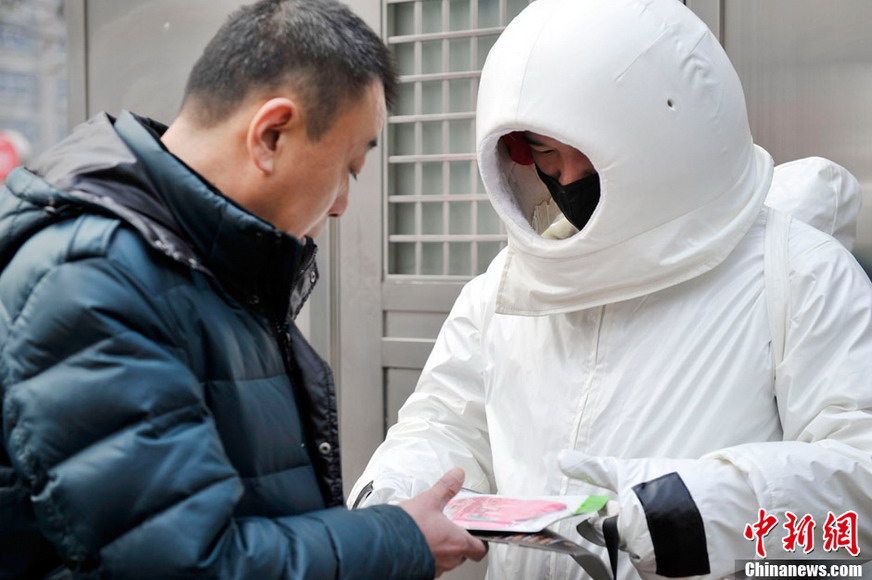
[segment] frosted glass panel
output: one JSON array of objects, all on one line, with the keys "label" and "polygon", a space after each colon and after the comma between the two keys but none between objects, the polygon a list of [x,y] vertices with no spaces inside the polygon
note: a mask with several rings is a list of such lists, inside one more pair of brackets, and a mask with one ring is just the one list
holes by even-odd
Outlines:
[{"label": "frosted glass panel", "polygon": [[415,48],[413,44],[402,44],[396,46],[394,52],[398,72],[401,75],[415,74],[415,59],[414,50]]},{"label": "frosted glass panel", "polygon": [[420,113],[427,114],[435,114],[443,112],[443,107],[442,82],[422,82],[420,84],[422,95],[422,104]]},{"label": "frosted glass panel", "polygon": [[449,164],[450,182],[450,193],[462,194],[471,193],[472,175],[475,170],[474,162],[453,162]]},{"label": "frosted glass panel", "polygon": [[414,3],[402,3],[394,6],[393,9],[388,11],[388,25],[392,35],[398,36],[401,35],[410,35],[415,32]]},{"label": "frosted glass panel", "polygon": [[412,164],[391,164],[388,176],[388,189],[389,195],[410,195],[415,193],[415,166]]},{"label": "frosted glass panel", "polygon": [[397,95],[392,112],[397,115],[407,115],[414,114],[416,104],[414,96],[416,86],[413,84],[400,84],[397,88]]},{"label": "frosted glass panel", "polygon": [[473,209],[473,204],[464,202],[454,202],[450,204],[449,234],[467,234],[473,232],[472,222],[473,214],[471,210]]},{"label": "frosted glass panel", "polygon": [[498,37],[499,36],[494,35],[486,36],[479,37],[477,52],[478,56],[477,60],[479,69],[483,67],[487,56],[490,50]]},{"label": "frosted glass panel", "polygon": [[472,243],[453,243],[449,245],[450,253],[448,274],[458,276],[469,276],[473,274],[472,267],[471,251],[472,247]]},{"label": "frosted glass panel", "polygon": [[443,142],[443,127],[441,122],[435,122],[433,123],[421,123],[422,133],[422,149],[421,153],[426,154],[437,154],[444,151]]},{"label": "frosted glass panel", "polygon": [[422,173],[422,189],[421,193],[425,195],[437,195],[443,193],[443,171],[441,162],[436,162],[432,163],[421,163]]},{"label": "frosted glass panel", "polygon": [[472,153],[475,151],[474,138],[474,121],[470,120],[464,120],[462,121],[453,121],[449,122],[449,132],[450,136],[449,143],[449,153]]},{"label": "frosted glass panel", "polygon": [[415,126],[412,124],[393,124],[389,126],[388,137],[388,141],[389,151],[391,155],[398,155],[410,152],[414,152],[415,148]]},{"label": "frosted glass panel", "polygon": [[453,31],[460,30],[467,30],[472,29],[470,5],[470,0],[450,0],[449,5],[450,14],[449,25],[449,30]]},{"label": "frosted glass panel", "polygon": [[479,0],[478,7],[478,28],[490,28],[500,26],[499,0]]},{"label": "frosted glass panel", "polygon": [[398,234],[405,235],[414,234],[416,230],[415,225],[415,212],[416,206],[412,203],[394,204],[391,208],[391,223],[392,230]]},{"label": "frosted glass panel", "polygon": [[482,234],[499,234],[502,228],[502,223],[492,206],[488,201],[477,202],[477,233]]},{"label": "frosted glass panel", "polygon": [[442,0],[427,0],[422,3],[422,32],[427,33],[442,32]]},{"label": "frosted glass panel", "polygon": [[426,235],[431,234],[440,234],[444,233],[443,211],[443,203],[421,203],[422,215],[422,229],[421,233]]},{"label": "frosted glass panel", "polygon": [[455,72],[458,71],[467,71],[472,69],[471,46],[471,40],[467,38],[463,39],[458,39],[449,41],[449,71]]},{"label": "frosted glass panel", "polygon": [[440,73],[443,67],[442,54],[442,40],[437,41],[421,42],[422,56],[422,68],[420,72],[427,74]]},{"label": "frosted glass panel", "polygon": [[443,248],[442,244],[434,243],[421,243],[421,251],[420,274],[425,275],[439,275],[443,274]]},{"label": "frosted glass panel", "polygon": [[395,271],[399,273],[410,274],[416,273],[416,267],[417,263],[416,256],[416,243],[400,243],[392,243],[389,247],[389,261]]},{"label": "frosted glass panel", "polygon": [[474,111],[475,105],[473,101],[473,82],[469,79],[459,79],[449,81],[449,112],[470,112]]},{"label": "frosted glass panel", "polygon": [[496,242],[479,242],[477,250],[478,251],[477,260],[478,270],[483,271],[487,266],[496,256],[504,245]]}]

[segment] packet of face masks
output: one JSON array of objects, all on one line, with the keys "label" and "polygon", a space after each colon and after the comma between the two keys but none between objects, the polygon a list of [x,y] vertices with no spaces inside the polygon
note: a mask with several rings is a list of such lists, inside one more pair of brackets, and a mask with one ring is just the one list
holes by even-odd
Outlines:
[{"label": "packet of face masks", "polygon": [[579,521],[601,509],[610,497],[603,495],[581,496],[548,496],[515,498],[498,495],[482,494],[465,489],[446,504],[445,515],[458,525],[468,530],[508,532],[537,532],[564,518],[579,516]]},{"label": "packet of face masks", "polygon": [[545,528],[550,525],[565,518],[575,517],[580,522],[594,514],[606,505],[610,497],[606,495],[576,496],[548,496],[517,498],[478,493],[464,488],[447,505],[444,511],[448,518],[485,542],[507,544],[523,548],[532,548],[565,554],[573,559],[594,580],[612,580],[612,574],[609,568],[598,556],[579,544]]}]

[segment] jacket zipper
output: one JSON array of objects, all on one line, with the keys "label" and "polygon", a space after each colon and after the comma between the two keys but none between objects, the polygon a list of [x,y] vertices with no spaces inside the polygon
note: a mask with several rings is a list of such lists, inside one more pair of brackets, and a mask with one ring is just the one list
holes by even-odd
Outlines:
[{"label": "jacket zipper", "polygon": [[293,384],[294,380],[293,367],[291,362],[290,353],[290,334],[278,319],[273,319],[272,325],[280,351],[287,376]]}]

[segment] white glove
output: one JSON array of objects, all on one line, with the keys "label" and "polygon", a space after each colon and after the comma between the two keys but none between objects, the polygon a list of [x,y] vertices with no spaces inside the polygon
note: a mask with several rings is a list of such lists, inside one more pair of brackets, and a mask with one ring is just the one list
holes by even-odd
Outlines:
[{"label": "white glove", "polygon": [[[713,574],[730,575],[737,559],[753,559],[753,545],[742,538],[744,523],[753,521],[757,507],[756,499],[744,475],[728,463],[712,459],[676,459],[658,458],[626,459],[592,456],[575,450],[564,450],[558,456],[559,466],[566,475],[612,492],[620,507],[607,505],[600,513],[579,525],[579,532],[589,540],[604,546],[602,527],[604,519],[618,514],[617,527],[620,538],[619,549],[627,551],[633,564],[642,575],[676,577]],[[734,530],[735,541],[728,546],[710,546],[706,531],[710,528],[722,529],[725,525]]]}]

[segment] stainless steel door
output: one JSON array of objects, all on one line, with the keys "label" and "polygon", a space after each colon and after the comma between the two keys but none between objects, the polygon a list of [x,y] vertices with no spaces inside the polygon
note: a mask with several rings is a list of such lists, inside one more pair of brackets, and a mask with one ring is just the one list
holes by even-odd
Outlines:
[{"label": "stainless steel door", "polygon": [[743,82],[754,140],[770,152],[777,164],[806,156],[824,156],[846,167],[859,179],[863,187],[865,206],[861,212],[855,254],[864,264],[872,263],[872,108],[872,37],[869,33],[869,24],[872,20],[872,4],[867,0],[688,0],[688,5],[704,18],[713,30],[717,31]]}]

